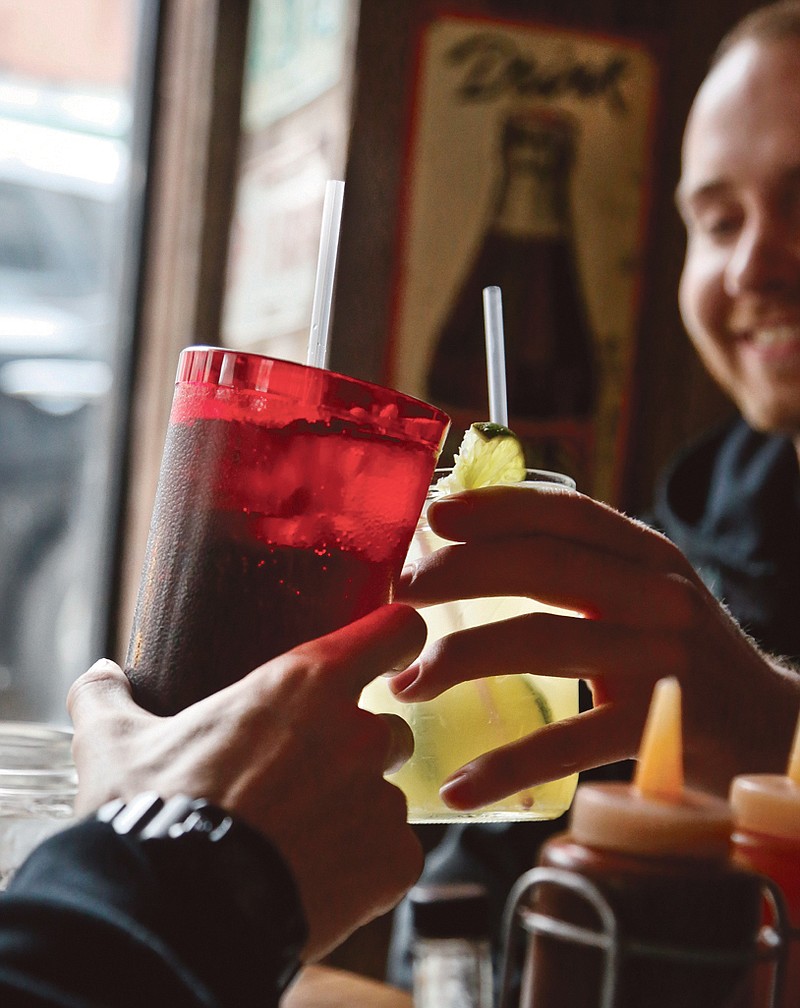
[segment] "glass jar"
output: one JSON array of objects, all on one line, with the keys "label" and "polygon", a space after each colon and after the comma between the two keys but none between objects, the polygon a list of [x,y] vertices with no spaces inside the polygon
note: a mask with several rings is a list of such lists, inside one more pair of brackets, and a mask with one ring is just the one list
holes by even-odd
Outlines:
[{"label": "glass jar", "polygon": [[[578,679],[557,678],[528,672],[493,676],[456,684],[434,699],[408,704],[395,698],[385,677],[378,676],[361,694],[361,706],[374,713],[394,713],[410,724],[414,738],[414,751],[410,759],[389,778],[407,797],[409,823],[432,823],[474,821],[492,822],[558,819],[570,806],[578,781],[577,774],[529,788],[481,808],[466,811],[451,809],[440,796],[440,787],[451,774],[483,753],[514,743],[551,722],[576,716],[579,709]],[[577,613],[550,606],[526,596],[457,599],[421,608],[427,627],[427,646],[457,631],[489,623],[511,620],[542,610],[577,619]],[[436,483],[453,471],[438,468],[408,553],[407,563],[414,563],[450,544],[432,531],[427,520],[427,505],[443,493]],[[529,469],[521,485],[534,488],[545,485],[575,488],[573,478],[560,473]],[[445,484],[444,494],[452,491]]]},{"label": "glass jar", "polygon": [[74,817],[74,801],[77,789],[77,776],[71,753],[72,732],[45,725],[20,722],[0,722],[0,891],[6,887],[13,873],[39,843],[68,824]]}]

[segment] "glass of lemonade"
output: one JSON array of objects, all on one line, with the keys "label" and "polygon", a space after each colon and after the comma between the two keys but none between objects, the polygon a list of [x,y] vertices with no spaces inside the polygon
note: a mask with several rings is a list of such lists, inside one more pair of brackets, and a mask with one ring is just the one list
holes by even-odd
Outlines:
[{"label": "glass of lemonade", "polygon": [[[456,684],[437,698],[417,703],[402,703],[395,699],[384,676],[372,681],[361,694],[361,706],[373,712],[392,712],[404,718],[412,729],[415,744],[414,755],[400,770],[389,777],[407,796],[409,822],[551,820],[560,816],[570,807],[577,783],[577,774],[519,792],[489,806],[472,811],[456,811],[443,803],[438,790],[450,774],[479,755],[522,738],[550,722],[577,714],[579,681],[526,673],[503,675]],[[575,613],[549,606],[526,597],[494,597],[453,601],[420,609],[428,627],[428,644],[459,630],[541,610],[576,617]],[[408,561],[417,560],[450,543],[432,532],[423,511],[408,554]],[[564,474],[528,469],[523,486],[555,483],[575,488],[574,480]],[[426,501],[434,500],[438,493],[433,486]],[[437,470],[437,478],[447,474],[448,470]]]},{"label": "glass of lemonade", "polygon": [[155,713],[169,715],[233,682],[281,652],[339,628],[389,601],[417,522],[449,421],[442,411],[403,394],[322,369],[223,348],[191,347],[182,351],[126,666],[138,702]]}]

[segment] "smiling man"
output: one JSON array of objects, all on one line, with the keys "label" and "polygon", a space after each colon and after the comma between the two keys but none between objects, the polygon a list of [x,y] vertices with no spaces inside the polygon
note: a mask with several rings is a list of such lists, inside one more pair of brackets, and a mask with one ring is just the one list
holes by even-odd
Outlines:
[{"label": "smiling man", "polygon": [[682,172],[676,199],[687,229],[686,257],[678,295],[685,327],[706,369],[737,406],[742,418],[693,446],[678,460],[663,482],[656,508],[657,522],[693,563],[710,587],[762,646],[775,653],[800,658],[800,622],[796,617],[800,588],[800,480],[797,457],[800,450],[800,2],[785,0],[752,12],[724,38],[692,106],[684,136]]},{"label": "smiling man", "polygon": [[686,129],[678,201],[687,229],[687,253],[680,291],[681,315],[706,367],[756,430],[784,432],[796,439],[800,428],[800,8],[793,3],[787,10],[797,11],[797,36],[782,38],[747,38],[723,53],[698,93]]}]

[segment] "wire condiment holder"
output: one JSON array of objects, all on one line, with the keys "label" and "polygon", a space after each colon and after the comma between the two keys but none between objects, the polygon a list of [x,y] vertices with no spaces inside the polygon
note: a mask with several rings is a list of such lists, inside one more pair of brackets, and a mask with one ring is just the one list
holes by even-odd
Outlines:
[{"label": "wire condiment holder", "polygon": [[[597,992],[596,1008],[625,1008],[618,999],[621,976],[626,964],[634,959],[713,967],[741,967],[743,971],[752,970],[760,963],[770,972],[762,1008],[779,1008],[784,985],[789,942],[800,937],[792,932],[782,892],[769,878],[761,877],[761,885],[767,920],[761,925],[754,943],[737,951],[705,949],[637,941],[624,935],[615,911],[602,891],[592,880],[578,873],[550,867],[536,867],[522,875],[511,890],[504,913],[503,926],[503,956],[499,1008],[546,1008],[528,1000],[523,991],[524,1000],[514,1003],[514,975],[519,966],[515,952],[519,928],[528,939],[528,961],[524,964],[530,978],[535,974],[536,964],[532,951],[534,938],[540,936],[598,951],[602,958],[602,970]],[[575,895],[593,911],[597,922],[596,928],[578,925],[534,909],[533,896],[542,885],[559,887]]]}]

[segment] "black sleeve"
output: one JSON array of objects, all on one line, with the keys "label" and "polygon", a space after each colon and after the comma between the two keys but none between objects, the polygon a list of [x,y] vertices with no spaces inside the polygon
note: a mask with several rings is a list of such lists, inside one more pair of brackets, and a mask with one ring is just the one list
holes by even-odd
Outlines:
[{"label": "black sleeve", "polygon": [[296,970],[307,932],[294,881],[280,856],[261,836],[250,831],[254,851],[258,849],[257,877],[242,880],[251,897],[246,907],[232,894],[230,865],[222,866],[220,852],[204,841],[147,840],[117,835],[109,825],[90,819],[66,830],[42,844],[19,869],[6,892],[0,894],[0,1004],[5,1008],[44,1006],[124,1008],[194,1008],[198,1006],[242,1008],[275,1006]]}]

